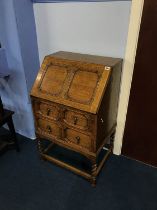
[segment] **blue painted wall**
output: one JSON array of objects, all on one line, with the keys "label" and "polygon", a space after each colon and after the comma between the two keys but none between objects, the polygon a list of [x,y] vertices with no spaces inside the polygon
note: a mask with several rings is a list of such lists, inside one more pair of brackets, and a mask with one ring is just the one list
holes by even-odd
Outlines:
[{"label": "blue painted wall", "polygon": [[23,61],[24,68],[27,86],[29,93],[33,84],[39,69],[39,61],[38,52],[37,41],[35,24],[33,7],[32,2],[31,0],[14,0],[14,6],[16,18],[17,25],[18,29],[19,41],[21,49],[21,53]]},{"label": "blue painted wall", "polygon": [[39,61],[37,44],[34,17],[32,5],[31,0],[0,0],[0,40],[2,44],[6,51],[7,58],[9,67],[11,72],[11,75],[8,81],[1,79],[0,82],[0,93],[5,106],[10,109],[15,111],[14,121],[15,125],[16,131],[28,137],[33,138],[35,137],[34,131],[34,127],[33,118],[30,100],[29,95],[29,91],[33,83],[39,68]]}]

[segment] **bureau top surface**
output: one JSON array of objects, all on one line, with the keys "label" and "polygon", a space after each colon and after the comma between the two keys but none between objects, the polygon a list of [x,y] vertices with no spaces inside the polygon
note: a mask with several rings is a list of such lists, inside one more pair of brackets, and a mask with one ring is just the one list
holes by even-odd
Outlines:
[{"label": "bureau top surface", "polygon": [[122,59],[118,58],[107,57],[94,55],[84,54],[70,52],[60,51],[55,53],[51,55],[48,56],[58,57],[59,58],[73,60],[85,62],[90,63],[101,64],[107,66],[113,67],[114,66],[118,63],[122,61]]},{"label": "bureau top surface", "polygon": [[31,92],[31,96],[32,96],[47,100],[74,108],[91,113],[96,114],[98,110],[108,82],[112,68],[121,61],[121,59],[115,58],[111,58],[99,56],[87,55],[75,53],[67,52],[58,52],[48,56],[46,56],[42,64]]}]

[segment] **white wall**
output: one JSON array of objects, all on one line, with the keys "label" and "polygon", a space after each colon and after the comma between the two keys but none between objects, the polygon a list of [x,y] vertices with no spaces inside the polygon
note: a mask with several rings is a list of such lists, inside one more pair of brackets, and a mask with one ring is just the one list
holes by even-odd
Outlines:
[{"label": "white wall", "polygon": [[38,42],[39,52],[40,58],[40,62],[42,62],[44,56],[60,50],[70,51],[93,54],[109,56],[118,57],[124,57],[126,44],[129,21],[130,10],[131,6],[131,1],[117,1],[119,2],[77,3],[60,3],[56,4],[51,3],[43,4],[34,4],[35,19],[36,23]]}]

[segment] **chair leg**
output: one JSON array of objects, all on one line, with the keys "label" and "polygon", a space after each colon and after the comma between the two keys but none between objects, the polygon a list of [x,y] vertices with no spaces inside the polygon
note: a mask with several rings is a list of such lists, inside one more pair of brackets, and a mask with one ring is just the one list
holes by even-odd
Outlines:
[{"label": "chair leg", "polygon": [[16,136],[15,130],[13,122],[12,117],[10,117],[7,123],[8,126],[10,131],[13,138],[16,149],[17,153],[18,152],[20,151],[18,143]]}]

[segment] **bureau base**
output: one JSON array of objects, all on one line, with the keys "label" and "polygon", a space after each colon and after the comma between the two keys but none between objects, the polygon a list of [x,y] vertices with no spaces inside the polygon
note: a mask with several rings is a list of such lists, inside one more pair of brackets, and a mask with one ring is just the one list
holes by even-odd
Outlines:
[{"label": "bureau base", "polygon": [[[111,140],[111,143],[106,145],[107,148],[101,150],[98,155],[97,157],[87,157],[80,155],[80,154],[70,150],[64,148],[60,146],[59,146],[53,142],[48,141],[46,142],[50,142],[45,146],[42,145],[45,140],[38,138],[37,138],[39,153],[40,151],[40,156],[42,160],[51,162],[59,166],[69,170],[76,174],[81,176],[91,182],[92,186],[96,186],[96,179],[104,164],[109,156],[112,152],[113,143]],[[70,160],[70,156],[71,154],[71,158]],[[56,150],[58,149],[59,151]],[[75,165],[74,163],[75,160]]]}]

